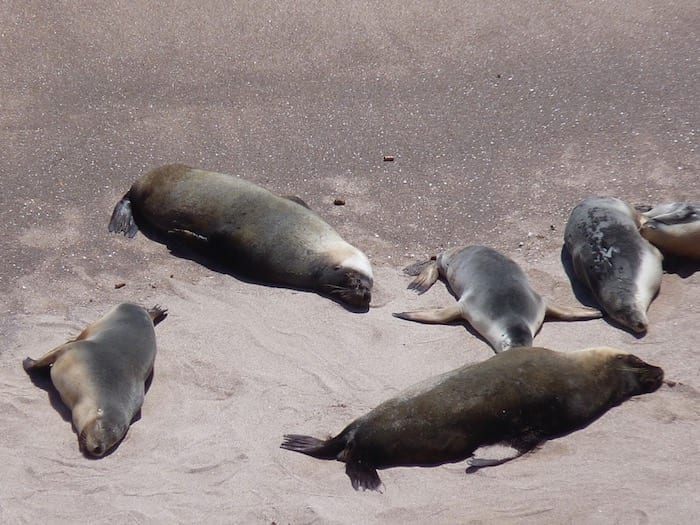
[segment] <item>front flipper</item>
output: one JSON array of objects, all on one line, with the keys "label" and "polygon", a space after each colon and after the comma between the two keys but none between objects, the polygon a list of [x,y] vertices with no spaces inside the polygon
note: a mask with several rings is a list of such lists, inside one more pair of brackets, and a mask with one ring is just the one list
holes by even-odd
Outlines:
[{"label": "front flipper", "polygon": [[469,465],[466,470],[466,473],[470,474],[476,472],[482,468],[487,467],[499,466],[513,460],[518,458],[525,454],[525,452],[519,452],[515,455],[500,459],[473,458],[469,460]]},{"label": "front flipper", "polygon": [[461,308],[459,304],[450,307],[409,312],[393,313],[392,316],[402,319],[419,322],[433,324],[445,324],[463,318]]},{"label": "front flipper", "polygon": [[361,462],[351,462],[346,464],[346,473],[350,478],[352,486],[355,490],[363,489],[361,490],[372,490],[382,493],[381,489],[382,483],[375,468]]},{"label": "front flipper", "polygon": [[564,307],[556,305],[545,299],[546,309],[545,316],[549,318],[559,319],[564,321],[587,320],[600,318],[604,315],[598,310],[593,308],[583,307]]},{"label": "front flipper", "polygon": [[427,265],[415,279],[409,284],[408,288],[415,290],[420,294],[425,293],[437,280],[439,276],[439,270],[437,262],[433,261]]},{"label": "front flipper", "polygon": [[50,351],[40,358],[36,360],[28,357],[23,360],[23,367],[26,372],[29,373],[51,366],[66,350],[70,348],[68,345],[70,343],[65,343],[60,346]]},{"label": "front flipper", "polygon": [[659,206],[643,214],[645,219],[651,223],[656,222],[667,225],[671,225],[695,222],[700,220],[700,203],[674,203],[672,204]]}]

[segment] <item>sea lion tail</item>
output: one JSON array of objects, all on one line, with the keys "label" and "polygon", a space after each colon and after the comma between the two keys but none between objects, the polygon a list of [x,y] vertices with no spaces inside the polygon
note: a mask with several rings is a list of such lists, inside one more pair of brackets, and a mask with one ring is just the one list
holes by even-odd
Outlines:
[{"label": "sea lion tail", "polygon": [[330,460],[337,459],[346,446],[346,441],[343,435],[324,441],[310,436],[293,434],[286,434],[280,448],[305,454],[318,459]]},{"label": "sea lion tail", "polygon": [[128,192],[116,205],[113,211],[108,228],[109,232],[118,233],[123,233],[130,238],[132,238],[136,235],[138,228],[134,219],[129,194]]},{"label": "sea lion tail", "polygon": [[348,451],[348,437],[353,432],[343,432],[339,435],[326,441],[309,436],[301,435],[285,435],[281,448],[298,452],[320,459],[328,460],[335,459],[346,463],[346,473],[351,481],[352,487],[356,490],[372,490],[381,492],[382,483],[375,468],[365,462],[357,460]]}]

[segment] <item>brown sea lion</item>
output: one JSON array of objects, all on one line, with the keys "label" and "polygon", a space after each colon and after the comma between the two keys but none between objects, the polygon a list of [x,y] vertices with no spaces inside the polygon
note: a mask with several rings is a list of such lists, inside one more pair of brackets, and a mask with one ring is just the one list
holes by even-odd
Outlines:
[{"label": "brown sea lion", "polygon": [[134,304],[124,303],[114,307],[103,317],[89,326],[75,339],[65,343],[36,360],[27,357],[22,364],[28,374],[49,367],[52,382],[66,405],[71,409],[73,424],[79,436],[79,444],[82,451],[88,455],[99,457],[111,451],[124,437],[130,424],[141,408],[145,395],[145,383],[152,372],[156,353],[155,325],[167,316],[167,311],[157,306],[149,310]]},{"label": "brown sea lion", "polygon": [[700,262],[700,202],[692,203],[679,202],[657,206],[646,212],[641,214],[640,232],[642,236],[657,247],[665,254],[686,257]]},{"label": "brown sea lion", "polygon": [[[498,444],[507,445],[524,454],[546,440],[566,434],[590,424],[609,409],[632,396],[656,391],[662,383],[663,371],[626,352],[610,348],[598,348],[566,353],[540,348],[524,348],[513,351],[500,353],[483,362],[466,366],[417,384],[382,404],[350,424],[338,435],[325,441],[305,435],[286,435],[281,447],[321,459],[333,459],[346,463],[346,471],[354,488],[379,490],[381,483],[376,470],[398,466],[431,466],[468,459],[479,447]],[[513,458],[492,462],[498,464]]]},{"label": "brown sea lion", "polygon": [[122,200],[116,205],[109,224],[109,231],[122,232],[133,238],[140,222],[168,235],[193,240],[208,247],[242,273],[265,282],[318,291],[354,308],[367,310],[370,302],[373,279],[371,265],[365,254],[342,239],[334,229],[296,198],[278,196],[252,183],[230,175],[201,170],[174,163],[154,169],[135,182]]}]

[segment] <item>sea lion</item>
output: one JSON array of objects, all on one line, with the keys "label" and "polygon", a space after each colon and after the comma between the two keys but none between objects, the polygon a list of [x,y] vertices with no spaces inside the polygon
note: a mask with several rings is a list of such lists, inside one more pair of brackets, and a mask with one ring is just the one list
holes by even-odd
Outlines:
[{"label": "sea lion", "polygon": [[[633,396],[656,391],[663,381],[663,370],[644,362],[634,355],[612,348],[598,348],[564,353],[541,348],[524,348],[498,354],[485,361],[468,365],[420,383],[408,389],[352,422],[338,435],[325,441],[304,435],[286,435],[281,447],[321,459],[333,459],[346,463],[346,471],[354,488],[379,490],[381,483],[376,470],[399,466],[432,466],[468,459],[479,447],[499,444],[514,447],[521,456],[548,439],[561,436],[588,425],[612,407]],[[514,458],[492,461],[490,465],[501,464]]]},{"label": "sea lion", "polygon": [[700,260],[700,202],[693,203],[680,202],[657,206],[646,212],[641,214],[640,232],[642,236],[657,247],[665,254],[686,257],[696,260]]},{"label": "sea lion", "polygon": [[149,310],[135,304],[123,303],[114,307],[104,316],[89,326],[76,338],[63,344],[36,360],[27,357],[23,362],[23,367],[29,374],[50,366],[51,380],[64,403],[71,409],[73,424],[79,436],[80,449],[87,455],[99,457],[111,451],[124,437],[130,424],[141,408],[145,395],[145,383],[152,372],[156,353],[156,343],[154,325],[166,317],[168,311],[157,306]]},{"label": "sea lion", "polygon": [[592,308],[578,307],[560,307],[543,298],[531,288],[525,273],[514,261],[493,249],[483,246],[470,246],[465,248],[454,248],[439,255],[435,261],[427,265],[408,287],[422,293],[428,290],[441,275],[446,280],[451,290],[458,298],[457,305],[445,308],[410,312],[394,313],[394,317],[426,323],[447,323],[463,317],[480,334],[485,338],[497,353],[513,347],[531,346],[535,335],[539,330],[546,316],[563,320],[576,320],[601,318],[601,312]]},{"label": "sea lion", "polygon": [[592,197],[584,200],[573,209],[566,225],[564,239],[565,247],[570,255],[576,277],[586,285],[605,312],[613,319],[634,332],[644,333],[648,326],[647,309],[660,288],[663,255],[640,235],[638,214],[627,204],[620,199],[609,197]]},{"label": "sea lion", "polygon": [[370,306],[373,277],[370,263],[365,254],[342,239],[336,231],[296,197],[280,197],[248,181],[229,175],[196,169],[180,164],[173,164],[154,169],[137,181],[115,208],[109,224],[109,232],[122,232],[132,238],[140,226],[146,225],[161,233],[194,241],[206,246],[233,266],[237,271],[265,282],[321,292],[352,307],[365,310]]}]

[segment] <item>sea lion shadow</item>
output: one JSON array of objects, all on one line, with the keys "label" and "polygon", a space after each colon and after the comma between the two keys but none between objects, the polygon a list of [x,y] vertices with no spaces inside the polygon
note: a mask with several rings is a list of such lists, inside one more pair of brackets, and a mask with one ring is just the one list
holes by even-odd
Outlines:
[{"label": "sea lion shadow", "polygon": [[680,278],[685,279],[693,275],[700,270],[700,261],[696,261],[689,258],[678,256],[668,255],[664,255],[663,265],[663,269],[666,273],[678,275]]},{"label": "sea lion shadow", "polygon": [[369,311],[369,307],[354,307],[329,294],[325,294],[321,291],[279,284],[255,277],[254,270],[245,268],[240,262],[236,262],[231,256],[227,256],[204,240],[198,240],[159,231],[147,225],[142,226],[142,220],[139,224],[139,231],[150,240],[160,243],[167,247],[171,254],[179,258],[189,260],[201,265],[214,272],[230,276],[244,283],[264,286],[269,288],[288,289],[311,293],[315,293],[336,303],[352,313],[365,313]]},{"label": "sea lion shadow", "polygon": [[47,393],[51,405],[59,414],[63,420],[72,424],[72,413],[69,407],[64,404],[57,389],[55,387],[52,382],[50,374],[50,367],[34,370],[28,374],[33,384]]},{"label": "sea lion shadow", "polygon": [[[594,297],[592,293],[578,278],[575,273],[571,256],[565,245],[561,247],[560,257],[561,263],[568,278],[574,295],[579,302],[585,306],[598,309],[603,313],[603,320],[608,324],[616,328],[624,331],[632,335],[637,339],[643,338],[647,332],[640,333],[634,331],[612,319],[605,311]],[[551,319],[551,321],[556,321],[556,319]]]}]

